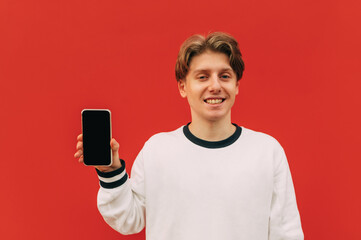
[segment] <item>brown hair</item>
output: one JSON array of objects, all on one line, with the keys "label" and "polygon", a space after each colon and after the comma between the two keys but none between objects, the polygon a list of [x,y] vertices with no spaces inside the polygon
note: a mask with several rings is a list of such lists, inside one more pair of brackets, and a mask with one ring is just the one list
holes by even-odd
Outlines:
[{"label": "brown hair", "polygon": [[180,48],[177,59],[175,69],[175,73],[177,81],[184,80],[188,72],[190,63],[193,57],[201,54],[207,50],[224,53],[229,57],[230,65],[233,70],[237,76],[237,80],[240,80],[243,74],[244,68],[244,64],[241,53],[239,49],[237,41],[230,35],[222,32],[214,32],[205,37],[201,35],[194,35],[190,37],[184,42]]}]

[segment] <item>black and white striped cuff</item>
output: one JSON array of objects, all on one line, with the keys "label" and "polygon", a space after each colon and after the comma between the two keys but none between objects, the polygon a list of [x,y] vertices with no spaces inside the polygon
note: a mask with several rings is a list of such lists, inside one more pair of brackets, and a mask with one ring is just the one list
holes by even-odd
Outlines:
[{"label": "black and white striped cuff", "polygon": [[102,172],[97,169],[96,170],[100,183],[101,187],[109,189],[118,187],[125,183],[128,178],[128,176],[125,170],[125,164],[124,160],[120,159],[122,167],[118,169],[111,172]]}]

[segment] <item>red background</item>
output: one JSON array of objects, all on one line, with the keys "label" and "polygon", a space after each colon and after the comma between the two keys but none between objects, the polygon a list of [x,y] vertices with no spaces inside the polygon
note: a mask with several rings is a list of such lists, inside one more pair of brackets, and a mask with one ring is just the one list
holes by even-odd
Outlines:
[{"label": "red background", "polygon": [[296,1],[282,0],[236,1],[145,1],[103,1],[67,0],[59,1],[37,0],[0,0],[0,115],[1,127],[0,150],[1,154],[0,239],[144,239],[144,232],[131,236],[121,236],[105,224],[96,208],[97,178],[94,170],[79,163],[73,158],[77,136],[81,130],[80,113],[83,108],[110,108],[113,115],[113,135],[121,144],[121,155],[126,161],[129,172],[135,157],[147,139],[156,132],[172,130],[191,120],[186,101],[179,96],[174,75],[175,60],[180,44],[192,34],[214,31],[226,31],[238,39],[246,66],[244,77],[240,83],[240,93],[233,109],[233,121],[243,126],[268,133],[277,138],[286,150],[292,173],[306,239],[361,239],[360,148],[361,97],[360,42],[361,5],[359,1],[314,0]]}]

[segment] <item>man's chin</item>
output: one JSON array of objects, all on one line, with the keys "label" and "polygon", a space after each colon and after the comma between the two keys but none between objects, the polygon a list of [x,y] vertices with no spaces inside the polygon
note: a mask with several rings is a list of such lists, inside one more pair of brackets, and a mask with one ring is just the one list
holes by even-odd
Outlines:
[{"label": "man's chin", "polygon": [[205,120],[211,122],[219,122],[223,120],[227,117],[225,114],[218,114],[212,113],[214,114],[211,114],[205,117]]}]

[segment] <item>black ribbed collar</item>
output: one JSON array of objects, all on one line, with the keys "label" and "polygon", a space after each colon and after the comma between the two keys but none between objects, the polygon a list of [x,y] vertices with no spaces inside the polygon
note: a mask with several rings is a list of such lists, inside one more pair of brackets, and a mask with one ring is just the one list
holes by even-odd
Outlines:
[{"label": "black ribbed collar", "polygon": [[231,136],[226,139],[219,141],[207,141],[199,138],[194,135],[190,132],[189,127],[190,123],[189,123],[183,127],[183,132],[187,139],[196,144],[203,147],[208,148],[221,148],[226,147],[232,144],[240,137],[242,130],[243,129],[236,124],[232,123],[235,127],[236,125],[236,130]]}]

